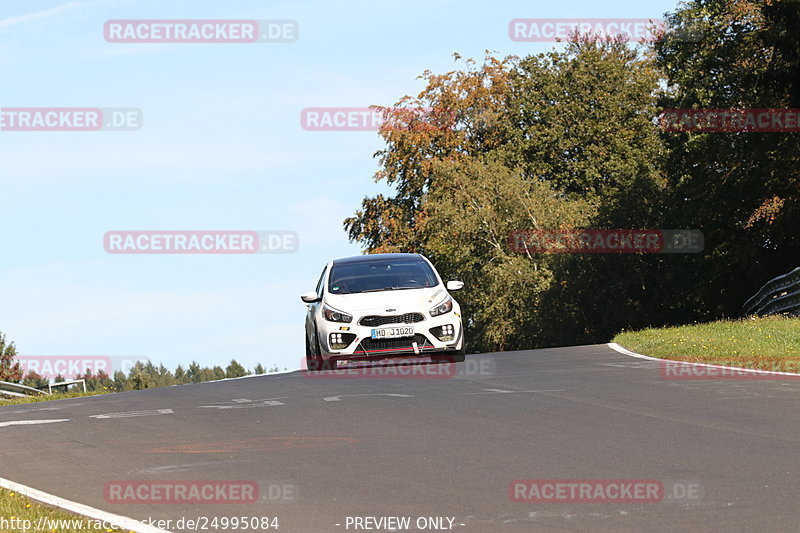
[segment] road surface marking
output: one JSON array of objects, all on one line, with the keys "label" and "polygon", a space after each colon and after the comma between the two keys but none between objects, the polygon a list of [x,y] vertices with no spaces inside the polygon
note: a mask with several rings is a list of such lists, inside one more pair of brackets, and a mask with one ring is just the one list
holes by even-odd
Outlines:
[{"label": "road surface marking", "polygon": [[259,400],[237,399],[232,400],[236,404],[224,404],[206,405],[196,406],[199,408],[228,409],[240,409],[255,408],[267,406],[280,406],[286,404],[277,400],[286,399],[286,397],[282,397],[280,398]]},{"label": "road surface marking", "polygon": [[528,393],[560,392],[565,392],[567,391],[562,389],[556,390],[522,390],[516,391],[516,390],[490,389],[484,389],[484,392],[461,393],[461,395],[475,395],[498,394]]},{"label": "road surface marking", "polygon": [[0,422],[0,427],[16,426],[29,425],[48,424],[68,421],[71,419],[51,419],[47,420],[22,420],[16,421]]},{"label": "road surface marking", "polygon": [[651,361],[658,361],[663,364],[672,363],[678,363],[682,365],[687,365],[728,370],[732,371],[752,373],[756,373],[760,375],[781,375],[796,376],[800,374],[796,373],[779,371],[771,371],[749,368],[745,368],[730,366],[717,365],[705,363],[690,362],[656,358],[636,353],[628,350],[616,343],[607,343],[608,347],[620,353],[628,356]]},{"label": "road surface marking", "polygon": [[173,409],[159,409],[155,410],[149,410],[111,413],[96,415],[91,415],[90,418],[101,419],[110,419],[125,418],[149,416],[168,414],[174,414]]},{"label": "road surface marking", "polygon": [[27,486],[0,477],[0,488],[20,494],[32,499],[94,520],[101,521],[116,525],[126,531],[132,531],[138,533],[170,533],[170,532],[150,526],[128,517],[110,513],[82,504],[61,498]]},{"label": "road surface marking", "polygon": [[415,396],[402,394],[382,393],[376,393],[374,394],[355,394],[335,396],[327,397],[322,400],[329,402],[337,401],[341,401],[341,398],[347,397],[364,396],[388,396],[393,397],[412,398]]}]

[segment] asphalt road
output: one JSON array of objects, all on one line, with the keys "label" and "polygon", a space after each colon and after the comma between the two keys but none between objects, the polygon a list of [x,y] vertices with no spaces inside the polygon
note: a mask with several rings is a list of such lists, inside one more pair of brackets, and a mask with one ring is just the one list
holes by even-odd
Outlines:
[{"label": "asphalt road", "polygon": [[[394,367],[398,377],[310,377],[302,372],[0,408],[0,476],[71,500],[137,519],[172,519],[171,531],[179,531],[174,521],[202,517],[277,517],[280,532],[386,531],[369,520],[356,530],[355,517],[410,517],[409,531],[517,532],[623,531],[798,531],[800,518],[800,381],[694,381],[662,379],[657,362],[634,359],[601,345],[468,356],[455,376],[410,375],[410,367]],[[521,503],[510,499],[509,484],[517,480],[655,480],[665,488],[658,501]],[[183,482],[189,480],[233,481],[259,490],[256,503],[119,503],[126,482]],[[43,425],[2,425],[27,420],[67,420]],[[443,517],[442,522],[417,523],[417,519]]]}]

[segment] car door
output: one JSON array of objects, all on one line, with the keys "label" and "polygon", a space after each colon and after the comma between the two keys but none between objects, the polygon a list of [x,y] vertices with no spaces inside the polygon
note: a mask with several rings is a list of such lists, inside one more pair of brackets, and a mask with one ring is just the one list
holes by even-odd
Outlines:
[{"label": "car door", "polygon": [[324,293],[324,282],[328,266],[326,265],[321,274],[316,287],[316,291],[319,301],[314,303],[307,304],[307,311],[305,323],[306,337],[308,345],[313,349],[315,349],[316,335],[316,325],[315,321],[317,314],[317,310],[321,304],[321,300]]}]

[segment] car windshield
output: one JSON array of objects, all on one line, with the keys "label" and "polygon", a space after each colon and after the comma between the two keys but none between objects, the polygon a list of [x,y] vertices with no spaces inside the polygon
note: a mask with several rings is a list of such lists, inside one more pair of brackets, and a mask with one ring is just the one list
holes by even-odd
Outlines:
[{"label": "car windshield", "polygon": [[397,290],[435,287],[438,283],[437,277],[428,263],[421,259],[402,259],[375,260],[336,264],[332,267],[328,289],[332,294],[348,294],[389,290]]}]

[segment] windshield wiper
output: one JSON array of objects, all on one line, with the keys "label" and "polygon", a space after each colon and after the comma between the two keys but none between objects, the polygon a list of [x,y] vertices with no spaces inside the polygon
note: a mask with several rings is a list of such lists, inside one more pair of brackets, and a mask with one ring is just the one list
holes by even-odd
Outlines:
[{"label": "windshield wiper", "polygon": [[386,288],[373,289],[369,289],[361,291],[359,291],[363,293],[372,292],[388,291],[393,290],[403,290],[414,289],[423,288],[421,287],[384,287]]}]

